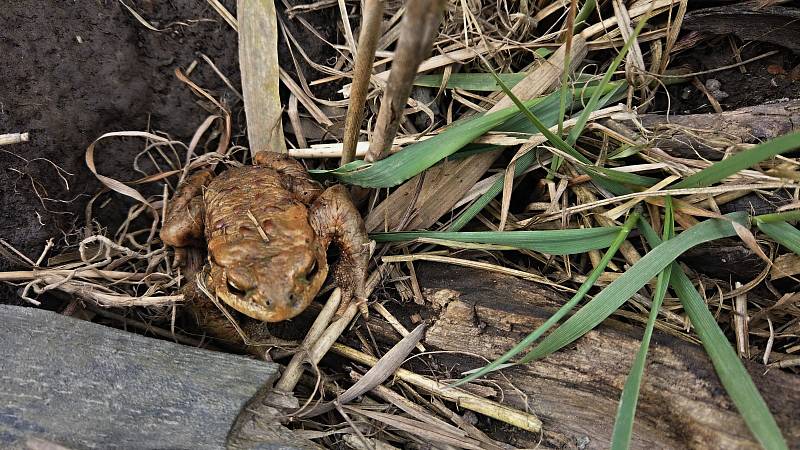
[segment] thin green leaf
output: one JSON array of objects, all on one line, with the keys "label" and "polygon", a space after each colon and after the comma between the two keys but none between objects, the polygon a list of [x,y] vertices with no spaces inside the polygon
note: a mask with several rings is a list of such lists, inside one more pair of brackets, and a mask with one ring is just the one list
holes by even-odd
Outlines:
[{"label": "thin green leaf", "polygon": [[497,82],[501,87],[503,91],[530,122],[536,127],[537,131],[541,134],[556,147],[563,152],[568,154],[583,163],[588,164],[592,163],[586,157],[581,154],[559,136],[549,130],[549,127],[544,124],[540,119],[527,108],[524,104],[500,78],[496,72],[487,63],[486,67],[495,78]]},{"label": "thin green leaf", "polygon": [[480,369],[471,373],[464,378],[456,382],[453,386],[458,386],[469,382],[497,369],[502,368],[503,364],[510,360],[528,347],[568,313],[581,301],[605,270],[607,266],[622,244],[627,238],[631,230],[635,227],[640,215],[639,211],[634,211],[619,230],[609,248],[597,266],[590,274],[572,298],[535,330],[511,349],[494,361]]},{"label": "thin green leaf", "polygon": [[578,13],[576,17],[574,28],[574,32],[576,33],[585,27],[587,20],[591,13],[595,10],[596,6],[596,0],[587,0],[581,8]]},{"label": "thin green leaf", "polygon": [[636,186],[649,187],[660,181],[659,179],[648,177],[626,172],[595,166],[582,166],[582,169],[588,173],[586,174],[594,175],[593,179],[599,179],[609,180],[617,183]]},{"label": "thin green leaf", "polygon": [[720,219],[710,219],[695,225],[669,241],[651,251],[608,286],[527,354],[519,363],[523,363],[546,356],[572,342],[594,328],[615,311],[635,293],[679,256],[689,249],[699,244],[737,234],[731,222],[748,223],[746,214],[739,212],[725,215],[726,220]]},{"label": "thin green leaf", "polygon": [[[649,346],[657,317],[668,287],[671,271],[671,266],[667,266],[658,276],[650,312],[641,344],[631,368],[622,392],[612,435],[612,450],[627,450],[630,446],[635,414]],[[671,198],[667,195],[665,202],[664,241],[671,239],[674,231],[674,215]]]},{"label": "thin green leaf", "polygon": [[776,213],[766,214],[753,217],[754,221],[758,223],[771,223],[776,222],[795,221],[800,220],[800,209]]},{"label": "thin green leaf", "polygon": [[[578,165],[588,173],[600,185],[616,193],[626,193],[631,191],[620,183],[613,180],[611,176],[629,179],[634,178],[638,179],[638,176],[608,169],[592,166],[590,160],[580,153],[570,144],[566,142],[558,135],[550,131],[538,117],[525,107],[523,103],[519,100],[509,88],[503,84],[502,80],[496,78],[497,82],[501,85],[505,94],[514,102],[523,114],[534,125],[538,131],[548,139],[556,148],[569,155],[578,161]],[[604,85],[600,85],[600,89],[596,89],[592,97],[599,96],[598,92],[602,92],[608,83]],[[597,171],[601,171],[607,176],[604,178],[596,177]],[[487,64],[488,69],[494,76],[498,75]],[[597,107],[597,99],[594,103],[594,107]],[[579,126],[585,126],[585,120]],[[655,180],[650,184],[654,184]]]},{"label": "thin green leaf", "polygon": [[[788,449],[786,443],[772,415],[748,373],[708,308],[705,302],[686,275],[677,263],[673,263],[670,284],[680,300],[713,364],[722,384],[730,396],[750,430],[763,447],[770,450]],[[661,240],[649,224],[642,219],[639,228],[649,243],[655,250],[669,242],[661,244]]]},{"label": "thin green leaf", "polygon": [[780,222],[772,223],[768,222],[756,221],[757,226],[762,232],[766,234],[774,240],[796,254],[800,255],[800,230],[786,222]]},{"label": "thin green leaf", "polygon": [[[389,187],[397,185],[430,167],[439,161],[452,155],[482,135],[491,130],[516,131],[532,131],[529,126],[523,126],[527,121],[516,106],[492,113],[458,121],[442,132],[429,139],[410,145],[401,151],[375,163],[358,160],[332,170],[317,170],[309,171],[315,176],[332,176],[345,183],[368,187]],[[543,117],[555,124],[558,112],[558,94],[554,93],[547,96],[530,100],[524,103],[524,109],[530,108],[538,117]],[[599,87],[584,84],[578,91],[583,95],[592,95]],[[601,89],[604,93],[617,92],[622,83],[609,85]]]},{"label": "thin green leaf", "polygon": [[[389,187],[397,185],[430,167],[499,125],[519,112],[513,108],[507,108],[496,112],[479,116],[475,118],[458,123],[446,130],[431,138],[409,146],[401,151],[375,163],[370,163],[360,160],[354,161],[331,171],[323,172],[334,176],[343,182],[364,187]],[[538,103],[543,99],[536,99],[523,106],[524,110]]]},{"label": "thin green leaf", "polygon": [[779,137],[746,150],[716,163],[682,180],[670,188],[674,189],[693,188],[709,186],[741,171],[749,168],[769,158],[800,148],[800,131]]},{"label": "thin green leaf", "polygon": [[[649,19],[649,14],[638,23],[631,36],[625,43],[620,51],[611,63],[599,84],[601,87],[608,84],[611,78],[629,50],[633,42],[635,42],[639,34]],[[576,142],[582,131],[591,113],[597,109],[600,96],[600,92],[594,92],[590,98],[581,114],[579,116],[576,124],[572,129],[567,138],[567,142],[572,145]]]},{"label": "thin green leaf", "polygon": [[619,227],[597,227],[595,228],[556,230],[524,231],[448,232],[426,231],[393,232],[385,233],[373,233],[369,236],[377,242],[398,242],[409,241],[419,238],[431,238],[462,242],[500,245],[558,255],[575,254],[597,249],[606,248],[613,242],[620,229]]},{"label": "thin green leaf", "polygon": [[[448,231],[458,231],[477,215],[486,205],[502,191],[504,179],[498,178],[487,191],[467,208],[459,214],[458,218],[454,221],[448,229]],[[518,159],[516,163],[514,176],[515,178],[521,174],[536,161],[541,159],[541,153],[537,151],[531,151]],[[625,83],[622,81],[610,83],[605,87],[606,91],[605,95],[601,100],[601,105],[604,105],[618,98],[624,91]],[[619,195],[632,192],[620,184],[616,184],[613,180],[598,180],[598,184]],[[503,129],[512,125],[517,119],[511,119],[498,128]],[[595,88],[590,86],[580,90],[580,92],[591,92],[590,90]],[[521,114],[519,118],[525,123],[530,124]],[[548,123],[554,123],[558,116],[548,120]],[[541,121],[545,121],[544,117],[540,116]],[[507,131],[520,131],[516,129]]]}]

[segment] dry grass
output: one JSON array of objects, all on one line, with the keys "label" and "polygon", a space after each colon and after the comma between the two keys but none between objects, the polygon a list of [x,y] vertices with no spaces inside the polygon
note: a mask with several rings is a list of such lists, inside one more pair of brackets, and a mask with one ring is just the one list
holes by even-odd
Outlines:
[{"label": "dry grass", "polygon": [[[86,205],[86,226],[79,244],[52,257],[48,245],[37,261],[22,261],[27,270],[0,274],[0,280],[20,284],[25,299],[38,305],[37,295],[58,290],[73,296],[71,312],[84,300],[106,308],[144,307],[150,321],[181,335],[175,327],[184,279],[157,238],[161,218],[175,187],[190,172],[198,168],[246,164],[247,150],[231,144],[232,112],[180,71],[177,77],[216,108],[187,144],[150,132],[107,133],[87,149],[86,162],[106,188]],[[615,223],[639,203],[658,218],[666,195],[676,197],[676,221],[684,228],[719,214],[721,206],[753,192],[771,200],[779,190],[791,198],[788,208],[797,209],[800,181],[797,158],[779,158],[742,172],[713,188],[669,189],[664,182],[642,192],[616,196],[593,185],[573,168],[574,157],[549,147],[548,156],[525,172],[534,181],[537,200],[511,213],[510,198],[525,177],[513,177],[515,160],[544,143],[541,135],[508,133],[486,134],[479,142],[522,149],[510,160],[497,151],[446,163],[391,191],[380,188],[369,192],[364,213],[371,230],[447,229],[452,220],[499,179],[505,179],[503,195],[491,201],[472,222],[472,228],[488,230],[547,229],[604,226]],[[441,89],[415,89],[404,108],[392,151],[434,135],[458,119],[511,105],[500,92],[475,92],[444,87],[452,73],[484,73],[484,62],[500,73],[535,72],[514,90],[528,99],[555,90],[563,73],[564,51],[544,60],[538,51],[563,49],[569,2],[530,2],[451,0],[430,57],[421,63],[420,72],[443,74]],[[625,172],[671,180],[690,175],[712,163],[703,160],[680,158],[646,145],[667,132],[647,130],[636,118],[650,107],[670,67],[673,50],[681,48],[680,27],[687,1],[641,0],[626,8],[621,1],[602,2],[603,21],[593,13],[588,24],[577,23],[569,61],[582,75],[598,78],[609,54],[601,50],[619,48],[638,20],[650,12],[654,18],[639,37],[623,74],[632,83],[624,104],[597,111],[578,148]],[[348,92],[357,48],[352,27],[361,18],[358,3],[326,1],[289,9],[289,18],[280,17],[277,24],[295,59],[282,64],[307,64],[324,74],[318,79],[292,78],[284,70],[279,77],[289,92],[289,152],[316,167],[333,167],[342,155],[341,135],[349,99],[315,97],[320,89]],[[740,355],[784,368],[797,366],[800,343],[797,338],[797,292],[786,292],[773,304],[764,301],[764,292],[800,274],[800,261],[795,254],[779,254],[774,243],[763,241],[771,263],[753,281],[737,284],[695,276],[709,296],[706,303],[721,321],[731,320]],[[413,262],[424,260],[501,272],[571,292],[599,260],[599,255],[555,256],[490,247],[445,247],[437,240],[378,247],[374,260],[381,262],[371,278],[370,288],[393,289],[402,300],[421,299]],[[365,446],[364,432],[386,427],[399,439],[414,443],[439,433],[440,442],[472,449],[498,445],[466,424],[449,425],[445,404],[412,402],[381,385],[374,392],[391,413],[379,412],[367,401],[339,409],[342,416],[358,417],[358,425],[347,421],[338,432]],[[328,313],[315,325],[278,386],[289,393],[297,388],[302,403],[320,400],[327,382],[318,363],[329,350],[367,366],[377,359],[335,342],[359,311],[352,305],[342,320],[329,325]],[[377,101],[385,90],[395,55],[391,50],[401,37],[402,2],[385,1],[384,26],[376,42],[376,58],[368,88],[357,93],[366,103],[356,158],[364,156],[378,116]],[[312,61],[286,25],[287,19],[310,29],[303,17],[319,8],[340,8],[341,44],[332,45],[336,61]],[[541,424],[533,415],[461,395],[415,373],[400,371],[407,395],[412,386],[528,430],[539,431]],[[94,158],[111,158],[106,140],[123,137],[143,139],[134,180],[113,180],[95,170]],[[656,327],[689,341],[698,341],[678,300],[667,296]],[[638,243],[631,241],[622,248],[624,259],[614,261],[597,284],[608,284],[640,257]],[[617,314],[634,322],[647,322],[649,295],[637,295]],[[127,209],[127,216],[112,230],[97,222],[97,208]],[[617,164],[610,153],[625,146],[638,150],[639,165]],[[303,386],[303,360],[312,362],[318,377],[311,390]],[[543,176],[553,154],[567,162],[555,179]],[[381,304],[374,308],[404,335],[409,333]],[[217,2],[209,0],[230,26],[237,28],[236,20]],[[0,251],[19,261],[19,252],[4,243]],[[329,425],[302,423],[310,430],[325,430]],[[336,292],[324,312],[336,311]],[[621,131],[600,118],[625,123]],[[332,443],[336,438],[319,431],[317,437]],[[422,245],[440,245],[440,252],[428,252]],[[119,196],[108,196],[110,190],[137,201],[133,204]],[[597,65],[585,64],[587,51]],[[361,341],[378,354],[371,340]],[[561,124],[568,131],[573,120]]]}]

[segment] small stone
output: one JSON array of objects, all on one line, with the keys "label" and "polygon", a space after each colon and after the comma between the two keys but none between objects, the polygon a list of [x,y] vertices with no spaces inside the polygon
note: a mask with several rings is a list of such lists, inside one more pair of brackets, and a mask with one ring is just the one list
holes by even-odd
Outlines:
[{"label": "small stone", "polygon": [[707,80],[706,80],[705,84],[706,88],[710,91],[715,91],[720,90],[722,85],[720,81],[717,79],[711,78]]}]

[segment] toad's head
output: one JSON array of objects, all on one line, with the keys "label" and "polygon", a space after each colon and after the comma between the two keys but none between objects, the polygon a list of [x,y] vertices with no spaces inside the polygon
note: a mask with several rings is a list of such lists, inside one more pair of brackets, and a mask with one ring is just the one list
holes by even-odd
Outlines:
[{"label": "toad's head", "polygon": [[317,295],[329,271],[325,252],[313,230],[306,219],[286,221],[292,217],[277,218],[273,216],[268,223],[262,223],[262,231],[241,229],[234,235],[223,235],[212,238],[208,243],[209,257],[211,267],[207,281],[209,288],[226,304],[249,317],[266,322],[276,322],[291,319],[305,310]]}]

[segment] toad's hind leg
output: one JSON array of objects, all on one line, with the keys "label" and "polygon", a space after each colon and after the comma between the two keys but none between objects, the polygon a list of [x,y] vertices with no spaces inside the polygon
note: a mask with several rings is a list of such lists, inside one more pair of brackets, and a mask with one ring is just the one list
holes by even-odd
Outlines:
[{"label": "toad's hind leg", "polygon": [[366,304],[366,274],[369,257],[369,241],[363,220],[358,211],[353,204],[345,187],[341,185],[336,185],[324,191],[311,206],[309,222],[326,250],[332,242],[340,249],[341,255],[340,259],[335,265],[333,271],[336,283],[342,290],[341,306],[335,315],[339,316],[346,310],[353,295],[360,304]]},{"label": "toad's hind leg", "polygon": [[172,246],[175,250],[175,263],[182,266],[186,259],[186,247],[201,247],[204,230],[203,219],[204,212],[203,191],[213,178],[213,173],[209,170],[204,170],[190,176],[179,186],[169,205],[160,234],[161,240],[166,245]]},{"label": "toad's hind leg", "polygon": [[253,159],[254,165],[270,168],[283,175],[282,180],[285,188],[294,194],[303,204],[310,205],[323,191],[321,185],[312,179],[303,165],[293,158],[286,154],[268,151],[261,151],[256,153]]}]

